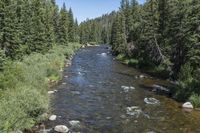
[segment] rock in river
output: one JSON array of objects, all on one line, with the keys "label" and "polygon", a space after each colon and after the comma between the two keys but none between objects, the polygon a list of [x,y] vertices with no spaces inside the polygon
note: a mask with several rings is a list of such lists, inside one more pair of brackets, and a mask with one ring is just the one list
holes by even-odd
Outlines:
[{"label": "rock in river", "polygon": [[121,86],[121,87],[124,91],[125,92],[129,92],[129,90],[134,90],[136,88],[132,86]]},{"label": "rock in river", "polygon": [[193,109],[194,108],[192,104],[189,102],[187,102],[183,104],[182,107],[184,108]]},{"label": "rock in river", "polygon": [[68,122],[70,123],[69,124],[73,127],[80,127],[80,121],[76,120],[72,120]]},{"label": "rock in river", "polygon": [[153,90],[151,91],[155,92],[167,94],[171,93],[170,92],[170,90],[162,86],[154,84],[152,87],[153,87]]},{"label": "rock in river", "polygon": [[57,117],[56,115],[51,115],[49,118],[50,121],[55,121]]},{"label": "rock in river", "polygon": [[152,104],[150,105],[160,104],[160,101],[154,98],[145,98],[144,101],[146,104]]},{"label": "rock in river", "polygon": [[54,91],[48,91],[48,94],[54,94],[56,92]]},{"label": "rock in river", "polygon": [[142,112],[142,110],[137,106],[133,106],[131,107],[127,107],[126,109],[126,113],[129,115],[139,117],[139,116]]},{"label": "rock in river", "polygon": [[56,125],[54,129],[56,132],[63,133],[67,133],[69,130],[67,126],[63,125],[58,125],[57,126]]}]

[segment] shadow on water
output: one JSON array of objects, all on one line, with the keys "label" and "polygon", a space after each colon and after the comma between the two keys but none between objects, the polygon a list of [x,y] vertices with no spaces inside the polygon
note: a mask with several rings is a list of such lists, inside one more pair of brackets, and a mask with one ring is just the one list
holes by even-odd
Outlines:
[{"label": "shadow on water", "polygon": [[[180,108],[180,104],[171,99],[161,95],[157,95],[146,88],[154,84],[168,85],[168,82],[162,80],[151,78],[139,79],[141,78],[134,78],[142,73],[133,68],[124,65],[114,60],[107,47],[108,46],[101,46],[99,47],[88,47],[77,52],[72,61],[72,65],[64,71],[64,75],[68,75],[68,78],[63,78],[63,82],[67,84],[61,84],[56,87],[58,91],[54,96],[52,103],[53,114],[59,116],[56,121],[49,121],[45,122],[47,129],[62,124],[68,126],[72,132],[95,133],[196,133],[200,132],[200,113],[196,111],[190,113],[186,113]],[[143,98],[152,97],[159,100],[161,104],[155,105],[146,105]],[[72,127],[68,122],[72,120],[76,120],[80,121],[80,127]],[[131,86],[135,89],[125,91],[121,86]],[[132,112],[127,112],[128,107],[132,107]]]}]

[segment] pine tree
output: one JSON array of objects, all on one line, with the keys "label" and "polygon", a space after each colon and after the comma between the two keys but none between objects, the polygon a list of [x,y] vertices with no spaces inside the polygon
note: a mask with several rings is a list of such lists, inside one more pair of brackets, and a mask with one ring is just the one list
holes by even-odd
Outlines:
[{"label": "pine tree", "polygon": [[51,48],[54,43],[55,45],[55,36],[54,27],[54,23],[52,18],[54,13],[54,5],[49,1],[47,1],[45,7],[45,15],[46,13],[45,18],[45,31],[47,44],[47,48],[49,49]]},{"label": "pine tree", "polygon": [[33,8],[32,10],[34,14],[33,15],[32,19],[33,23],[33,28],[34,28],[33,32],[32,36],[33,34],[33,44],[32,44],[29,46],[31,51],[34,52],[40,52],[44,53],[44,52],[48,51],[48,45],[46,36],[45,17],[45,9],[44,4],[45,6],[45,0],[33,0],[33,1],[32,5],[33,4],[32,8]]},{"label": "pine tree", "polygon": [[22,1],[17,1],[7,0],[9,1],[5,1],[4,15],[3,24],[3,39],[2,44],[3,48],[5,51],[6,56],[11,58],[13,59],[17,59],[21,57],[19,57],[21,42],[20,38],[21,34],[21,14],[21,10],[20,8],[21,4],[20,2]]},{"label": "pine tree", "polygon": [[69,36],[69,42],[74,42],[75,40],[75,26],[73,14],[71,7],[69,10],[69,26],[68,30]]},{"label": "pine tree", "polygon": [[58,32],[59,40],[59,44],[62,45],[67,45],[68,41],[69,41],[68,36],[68,24],[69,22],[68,17],[68,13],[66,8],[65,3],[64,3],[62,8],[60,12],[59,28],[59,34]]},{"label": "pine tree", "polygon": [[75,19],[74,27],[75,33],[75,38],[74,36],[75,41],[74,39],[75,42],[79,42],[80,37],[79,36],[79,26],[78,21],[79,20]]},{"label": "pine tree", "polygon": [[51,0],[51,2],[53,5],[52,9],[53,11],[52,17],[53,25],[54,35],[56,44],[57,43],[59,43],[59,22],[60,18],[59,9],[57,5],[55,4],[55,0]]},{"label": "pine tree", "polygon": [[126,38],[126,34],[125,23],[125,19],[123,13],[119,13],[119,15],[118,13],[112,27],[111,44],[113,45],[113,49],[117,54],[121,53],[125,53],[126,49],[126,43],[127,45]]}]

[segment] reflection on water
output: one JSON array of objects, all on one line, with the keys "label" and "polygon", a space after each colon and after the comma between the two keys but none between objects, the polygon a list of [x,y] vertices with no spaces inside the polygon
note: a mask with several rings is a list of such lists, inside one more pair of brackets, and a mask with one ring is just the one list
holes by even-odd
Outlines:
[{"label": "reflection on water", "polygon": [[[58,85],[56,89],[59,90],[55,95],[52,105],[53,113],[60,116],[56,121],[46,123],[49,128],[56,126],[54,125],[62,124],[67,125],[72,131],[88,133],[200,133],[200,114],[197,110],[190,113],[183,112],[179,104],[173,100],[161,95],[157,95],[149,90],[153,84],[158,84],[166,86],[169,84],[165,81],[152,78],[137,78],[141,73],[137,70],[131,67],[126,66],[114,60],[107,47],[108,46],[101,46],[99,47],[89,47],[81,50],[73,57],[72,65],[66,70],[64,75],[68,75],[68,78],[64,78],[62,82],[67,83],[65,84]],[[154,98],[158,100],[160,104],[153,104],[149,105],[144,102],[144,98]],[[72,128],[68,122],[72,120],[80,121],[80,127],[76,128]],[[132,87],[132,89],[124,88],[126,87]]]}]

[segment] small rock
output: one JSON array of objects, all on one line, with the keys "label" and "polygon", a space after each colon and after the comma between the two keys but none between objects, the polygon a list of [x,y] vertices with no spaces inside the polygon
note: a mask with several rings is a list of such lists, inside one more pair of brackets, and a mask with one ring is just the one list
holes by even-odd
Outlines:
[{"label": "small rock", "polygon": [[125,115],[121,115],[120,118],[125,119],[127,117]]},{"label": "small rock", "polygon": [[51,115],[49,118],[50,121],[55,121],[57,117],[56,115]]},{"label": "small rock", "polygon": [[107,120],[111,119],[111,117],[106,117]]},{"label": "small rock", "polygon": [[52,91],[48,91],[48,94],[54,94],[56,92]]},{"label": "small rock", "polygon": [[61,84],[66,85],[66,83],[64,82]]},{"label": "small rock", "polygon": [[71,120],[73,121],[69,121],[69,124],[73,127],[80,127],[80,121],[76,120]]},{"label": "small rock", "polygon": [[80,95],[80,92],[78,91],[72,91],[71,93],[75,95]]},{"label": "small rock", "polygon": [[133,106],[131,107],[127,107],[126,110],[128,115],[139,117],[139,116],[142,112],[142,110],[137,106]]},{"label": "small rock", "polygon": [[136,88],[131,86],[130,89],[133,90]]},{"label": "small rock", "polygon": [[54,90],[54,92],[58,92],[58,90]]},{"label": "small rock", "polygon": [[194,108],[192,104],[190,103],[192,102],[187,102],[183,104],[182,107],[184,108],[193,109]]},{"label": "small rock", "polygon": [[144,75],[140,75],[139,78],[145,78],[145,76]]},{"label": "small rock", "polygon": [[136,88],[131,86],[130,87],[128,86],[121,86],[122,89],[124,89],[124,92],[129,92],[129,90],[134,90]]},{"label": "small rock", "polygon": [[58,125],[57,126],[56,125],[54,129],[56,132],[63,133],[67,133],[69,130],[67,126],[63,125]]},{"label": "small rock", "polygon": [[63,77],[68,78],[67,74],[66,76]]},{"label": "small rock", "polygon": [[156,104],[160,104],[160,101],[154,98],[145,98],[144,101],[146,104],[152,104],[150,105]]},{"label": "small rock", "polygon": [[101,53],[101,56],[106,56],[108,54],[104,53]]},{"label": "small rock", "polygon": [[154,84],[152,87],[153,87],[153,91],[152,89],[153,92],[164,93],[169,94],[170,90],[162,86]]}]

